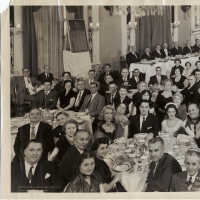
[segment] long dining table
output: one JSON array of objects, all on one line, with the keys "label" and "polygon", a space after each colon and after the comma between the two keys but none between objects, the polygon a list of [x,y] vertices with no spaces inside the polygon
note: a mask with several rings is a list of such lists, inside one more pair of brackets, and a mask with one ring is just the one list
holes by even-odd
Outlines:
[{"label": "long dining table", "polygon": [[[110,168],[113,175],[118,174],[122,175],[120,181],[123,186],[127,192],[140,192],[145,191],[146,187],[146,182],[149,171],[149,165],[151,161],[149,155],[147,144],[149,139],[147,134],[138,134],[136,138],[127,139],[123,138],[116,139],[113,143],[109,145],[108,152],[104,160]],[[182,169],[185,170],[184,160],[187,149],[192,147],[196,147],[194,140],[188,136],[182,135],[176,137],[172,137],[171,134],[164,133],[160,133],[160,137],[162,137],[165,143],[165,152],[173,156],[179,163]],[[116,170],[117,166],[120,167]]]},{"label": "long dining table", "polygon": [[[150,79],[151,76],[155,75],[156,70],[155,70],[157,66],[161,67],[162,73],[163,74],[167,75],[170,73],[171,69],[175,64],[174,63],[175,57],[170,57],[167,59],[159,59],[147,61],[143,60],[137,63],[131,63],[130,66],[129,71],[132,77],[132,75],[135,68],[139,69],[140,71],[141,72],[145,74],[145,81],[148,83]],[[182,56],[184,57],[180,58],[181,62],[181,64],[184,68],[186,62],[190,62],[192,64],[192,68],[194,68],[196,61],[200,60],[199,59],[199,55],[192,55],[188,56]]]}]

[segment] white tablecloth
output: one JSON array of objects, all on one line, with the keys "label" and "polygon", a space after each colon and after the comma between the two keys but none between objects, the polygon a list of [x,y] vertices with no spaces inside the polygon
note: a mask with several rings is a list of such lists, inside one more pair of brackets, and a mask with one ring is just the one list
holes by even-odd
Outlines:
[{"label": "white tablecloth", "polygon": [[[164,75],[168,75],[166,74],[170,73],[171,69],[174,65],[174,59],[171,59],[167,61],[157,60],[150,61],[137,63],[133,63],[131,64],[129,70],[131,74],[134,70],[134,69],[138,68],[140,71],[141,72],[146,74],[146,80],[144,80],[148,83],[150,79],[151,76],[155,75],[155,70],[157,66],[160,66],[162,71],[163,76]],[[196,61],[200,59],[199,58],[198,56],[193,56],[191,57],[179,59],[181,60],[181,64],[184,68],[186,62],[190,62],[192,65],[193,68],[194,66]]]}]

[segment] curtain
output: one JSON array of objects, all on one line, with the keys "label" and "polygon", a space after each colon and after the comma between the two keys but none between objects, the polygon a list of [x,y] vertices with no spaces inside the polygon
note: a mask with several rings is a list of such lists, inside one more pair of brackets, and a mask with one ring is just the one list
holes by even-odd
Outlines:
[{"label": "curtain", "polygon": [[147,47],[154,48],[157,44],[161,44],[165,42],[169,43],[170,45],[172,40],[171,37],[171,7],[169,6],[164,6],[163,9],[163,15],[161,16],[157,15],[146,16],[142,17],[137,20],[138,25],[136,31],[136,42],[137,50],[142,51]]},{"label": "curtain", "polygon": [[35,26],[33,14],[35,10],[34,7],[28,6],[24,6],[23,9],[23,57],[24,67],[25,67],[29,68],[32,75],[34,76],[38,74],[37,61],[38,60],[37,53],[37,44],[35,30]]},{"label": "curtain", "polygon": [[53,73],[53,74],[55,78],[60,78],[63,71],[64,71],[63,60],[63,55],[64,33],[64,19],[62,9],[62,7],[56,6],[42,6],[38,11],[34,13],[35,28],[36,30],[36,36],[38,48],[37,47],[38,55],[38,71],[41,72],[43,71],[44,65],[48,65],[50,69],[50,72]]}]

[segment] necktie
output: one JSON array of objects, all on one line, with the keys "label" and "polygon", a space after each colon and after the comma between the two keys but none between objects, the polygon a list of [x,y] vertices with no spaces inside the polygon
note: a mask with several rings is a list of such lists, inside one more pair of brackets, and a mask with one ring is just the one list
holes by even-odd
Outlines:
[{"label": "necktie", "polygon": [[142,131],[142,128],[145,120],[146,120],[145,116],[143,116],[142,119],[141,128],[140,126],[140,131]]},{"label": "necktie", "polygon": [[79,104],[81,99],[81,92],[79,92],[77,98],[76,99],[75,106],[76,108]]},{"label": "necktie", "polygon": [[87,105],[86,106],[86,110],[88,108],[90,104],[92,99],[92,95],[90,95],[88,99]]},{"label": "necktie", "polygon": [[29,139],[33,140],[31,139],[35,139],[35,127],[33,126],[31,126],[31,136],[30,134],[31,138]]},{"label": "necktie", "polygon": [[154,177],[157,167],[158,163],[156,161],[155,164],[153,171],[153,175]]},{"label": "necktie", "polygon": [[196,123],[194,123],[194,134],[196,137]]},{"label": "necktie", "polygon": [[33,171],[31,170],[33,170],[33,166],[32,165],[28,173],[28,177],[29,183],[31,183],[33,175]]},{"label": "necktie", "polygon": [[111,99],[110,102],[112,106],[113,103],[113,94],[111,94]]},{"label": "necktie", "polygon": [[192,184],[192,176],[190,176],[189,179],[188,183],[189,185]]}]

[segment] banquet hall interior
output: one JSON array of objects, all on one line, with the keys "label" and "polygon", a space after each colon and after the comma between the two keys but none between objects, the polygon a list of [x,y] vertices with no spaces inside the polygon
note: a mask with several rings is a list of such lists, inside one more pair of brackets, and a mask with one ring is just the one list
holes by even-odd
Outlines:
[{"label": "banquet hall interior", "polygon": [[[190,5],[164,6],[83,6],[10,6],[10,91],[12,152],[11,181],[11,192],[24,192],[28,190],[38,190],[58,192],[155,192],[200,191],[200,59],[200,6]],[[35,157],[30,153],[37,150]],[[86,169],[86,165],[91,167]]]}]

